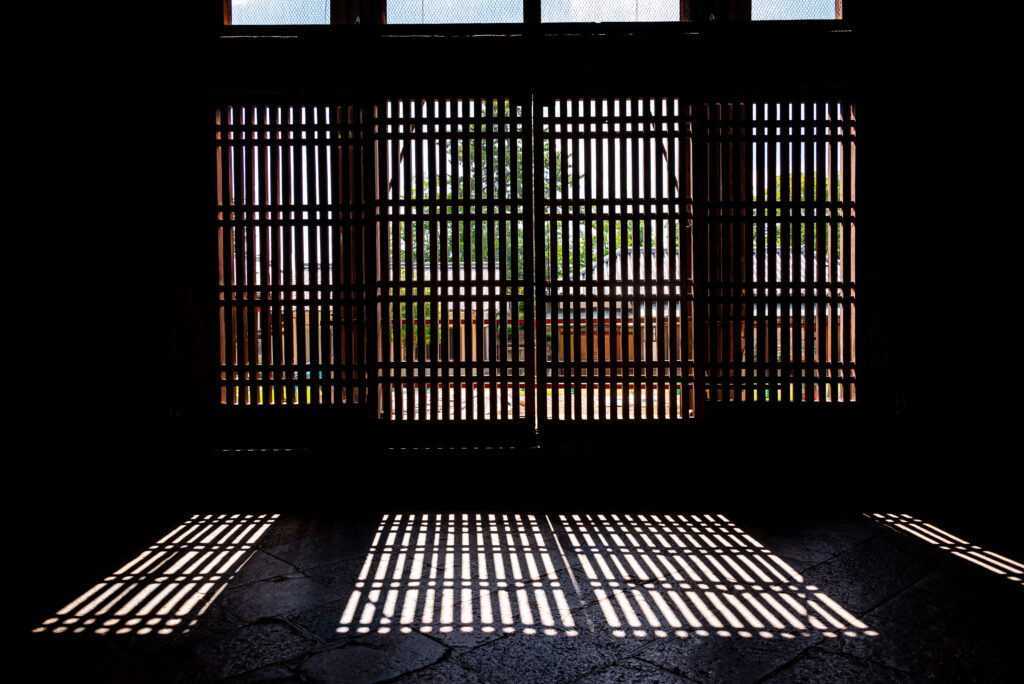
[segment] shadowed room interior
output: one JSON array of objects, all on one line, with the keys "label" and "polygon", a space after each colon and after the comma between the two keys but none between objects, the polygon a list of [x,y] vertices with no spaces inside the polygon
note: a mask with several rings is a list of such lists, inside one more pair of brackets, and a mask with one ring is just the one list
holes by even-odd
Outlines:
[{"label": "shadowed room interior", "polygon": [[39,681],[1010,681],[1019,677],[1024,549],[1019,524],[1021,228],[1019,141],[1012,119],[1009,20],[845,0],[829,20],[751,21],[753,2],[681,0],[671,21],[552,19],[542,0],[525,0],[506,24],[420,23],[380,0],[332,0],[321,26],[241,24],[240,4],[213,0],[186,7],[71,12],[67,27],[38,41],[61,45],[62,73],[28,80],[33,109],[16,180],[35,224],[11,231],[25,303],[8,329],[26,338],[16,371],[12,496],[24,518],[16,523],[15,643]]}]

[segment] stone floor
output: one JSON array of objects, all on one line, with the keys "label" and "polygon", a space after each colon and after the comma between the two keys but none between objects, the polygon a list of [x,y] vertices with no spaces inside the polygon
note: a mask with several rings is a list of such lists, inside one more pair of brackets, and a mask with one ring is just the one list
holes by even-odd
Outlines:
[{"label": "stone floor", "polygon": [[166,515],[79,557],[72,571],[50,568],[22,598],[18,651],[8,657],[31,663],[32,681],[163,682],[812,682],[1023,681],[1024,587],[1019,539],[997,535],[976,520],[958,521],[956,516],[835,514],[831,515],[547,510],[543,511],[383,511],[337,514]]}]

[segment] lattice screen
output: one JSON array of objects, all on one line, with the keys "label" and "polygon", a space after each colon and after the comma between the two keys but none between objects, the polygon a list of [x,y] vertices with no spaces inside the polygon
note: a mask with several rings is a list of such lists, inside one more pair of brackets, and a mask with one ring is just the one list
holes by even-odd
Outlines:
[{"label": "lattice screen", "polygon": [[699,131],[699,194],[706,222],[707,258],[702,277],[706,282],[706,324],[702,327],[706,349],[707,397],[712,402],[848,402],[856,398],[855,337],[855,107],[845,102],[815,101],[718,104],[702,107],[705,120]]},{"label": "lattice screen", "polygon": [[395,419],[511,419],[525,417],[527,405],[527,320],[532,324],[532,306],[527,307],[527,284],[531,276],[528,226],[529,106],[511,99],[489,99],[392,101],[378,109],[376,135],[379,163],[381,254],[380,264],[382,411]]},{"label": "lattice screen", "polygon": [[704,403],[850,402],[856,398],[855,274],[855,109],[846,101],[694,103],[674,98],[529,100],[490,98],[392,100],[370,105],[223,106],[217,110],[216,126],[221,404],[350,404],[364,406],[369,415],[398,420],[535,420],[567,420],[680,419],[701,415]]},{"label": "lattice screen", "polygon": [[538,260],[543,287],[538,290],[538,315],[544,315],[539,393],[539,417],[553,420],[687,417],[693,404],[690,287],[691,253],[689,105],[670,99],[560,100],[539,106],[535,144],[544,174],[538,172],[538,218],[544,244]]},{"label": "lattice screen", "polygon": [[366,327],[372,316],[367,307],[364,172],[361,109],[352,105],[328,106],[226,106],[217,110],[216,131],[218,166],[219,310],[222,404],[333,404],[365,401],[368,368]]}]

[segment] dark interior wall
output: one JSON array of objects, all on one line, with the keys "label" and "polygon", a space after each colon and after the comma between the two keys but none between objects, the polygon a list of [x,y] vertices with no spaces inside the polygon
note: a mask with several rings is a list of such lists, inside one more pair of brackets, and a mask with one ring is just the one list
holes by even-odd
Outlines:
[{"label": "dark interior wall", "polygon": [[[1006,482],[1007,452],[993,447],[1019,408],[1020,367],[1015,328],[1021,301],[1021,215],[1017,195],[1020,159],[1012,106],[1005,101],[1012,88],[1008,44],[995,37],[978,53],[976,42],[956,38],[954,18],[863,5],[854,34],[823,37],[821,57],[787,40],[745,30],[709,29],[700,36],[594,37],[559,40],[361,39],[348,31],[341,47],[324,40],[219,43],[212,38],[215,8],[177,8],[163,16],[104,16],[94,30],[78,29],[63,39],[73,57],[61,86],[41,89],[35,126],[46,146],[26,154],[24,167],[32,203],[48,210],[38,231],[21,230],[17,237],[27,283],[47,272],[44,291],[53,296],[25,313],[28,342],[21,386],[29,388],[20,432],[62,465],[28,458],[32,487],[75,499],[87,492],[91,507],[116,501],[120,483],[146,481],[150,491],[170,496],[189,470],[159,466],[207,389],[203,342],[210,320],[202,306],[211,266],[202,248],[214,195],[205,172],[214,162],[207,139],[209,93],[216,90],[347,89],[413,88],[425,79],[408,65],[413,60],[465,60],[468,82],[505,79],[526,86],[557,63],[578,86],[615,88],[642,73],[710,91],[835,85],[854,89],[858,101],[859,265],[859,352],[868,349],[864,379],[872,410],[854,427],[859,439],[846,450],[869,461],[878,442],[896,440],[908,463],[927,465],[937,453],[926,448],[954,444],[977,456],[958,476],[937,482],[944,492],[970,481],[975,491]],[[702,428],[696,438],[704,453],[751,432],[729,425]],[[213,472],[236,472],[238,461],[210,464]],[[366,54],[383,55],[380,68],[367,68]],[[517,57],[524,44],[536,49],[534,58]],[[271,456],[255,470],[281,468]],[[824,449],[809,449],[807,459],[821,458]],[[866,472],[886,472],[873,460]],[[795,62],[797,75],[780,75]]]}]

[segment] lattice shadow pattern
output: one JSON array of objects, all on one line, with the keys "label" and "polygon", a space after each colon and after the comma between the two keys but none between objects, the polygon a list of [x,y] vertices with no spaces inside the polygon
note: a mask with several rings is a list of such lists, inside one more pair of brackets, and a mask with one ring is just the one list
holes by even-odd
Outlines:
[{"label": "lattice shadow pattern", "polygon": [[867,516],[871,519],[923,540],[955,556],[1018,584],[1024,587],[1024,564],[964,540],[943,529],[908,514],[885,514],[877,513]]},{"label": "lattice shadow pattern", "polygon": [[276,514],[256,515],[195,515],[159,540],[135,558],[60,610],[33,632],[156,635],[166,636],[190,631],[236,573],[255,551],[255,543],[278,518]]},{"label": "lattice shadow pattern", "polygon": [[576,637],[582,629],[605,629],[618,638],[721,637],[759,638],[860,637],[878,634],[722,515],[577,514],[551,517],[526,514],[450,514],[385,514],[336,628],[340,633],[447,632],[521,633],[557,637]]}]

